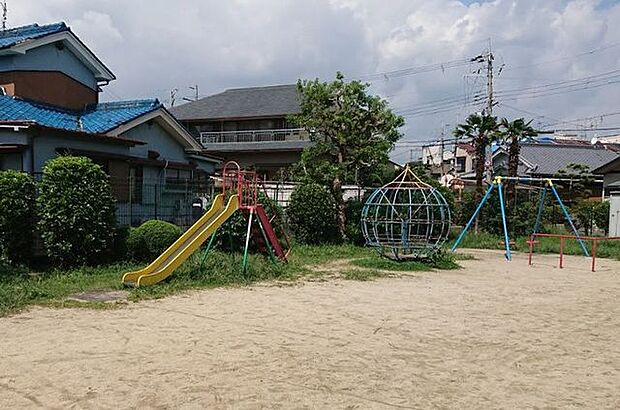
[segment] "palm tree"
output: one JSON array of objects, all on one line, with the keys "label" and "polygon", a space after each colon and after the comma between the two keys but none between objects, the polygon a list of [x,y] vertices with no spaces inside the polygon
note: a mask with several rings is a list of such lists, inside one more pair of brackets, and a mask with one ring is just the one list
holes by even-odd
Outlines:
[{"label": "palm tree", "polygon": [[[511,122],[504,117],[501,122],[501,132],[502,138],[508,145],[508,177],[518,177],[518,169],[521,146],[521,142],[524,140],[537,135],[536,130],[530,126],[532,120],[526,122],[522,117]],[[507,194],[508,198],[514,198],[515,184],[510,181],[507,185]]]},{"label": "palm tree", "polygon": [[464,124],[458,124],[453,133],[456,138],[471,138],[475,151],[474,165],[476,180],[476,198],[479,202],[483,195],[483,183],[485,172],[485,159],[487,147],[494,142],[497,138],[498,127],[497,118],[486,114],[470,114]]}]

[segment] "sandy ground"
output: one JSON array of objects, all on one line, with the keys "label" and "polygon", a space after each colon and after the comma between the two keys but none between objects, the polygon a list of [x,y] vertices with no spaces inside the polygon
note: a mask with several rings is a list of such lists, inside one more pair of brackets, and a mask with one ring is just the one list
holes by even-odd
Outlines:
[{"label": "sandy ground", "polygon": [[331,280],[283,287],[269,286],[205,291],[136,304],[118,310],[38,309],[0,320],[0,408],[343,408],[620,408],[620,262],[601,261],[597,274],[588,271],[588,260],[569,256],[565,270],[555,268],[555,257],[536,256],[537,265],[530,269],[522,254],[509,264],[496,252],[470,252],[480,259],[462,262],[466,269],[360,282]]}]

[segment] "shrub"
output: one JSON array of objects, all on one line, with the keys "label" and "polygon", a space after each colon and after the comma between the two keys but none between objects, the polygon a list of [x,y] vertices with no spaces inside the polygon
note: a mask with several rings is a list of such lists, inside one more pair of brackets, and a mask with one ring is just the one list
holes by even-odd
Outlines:
[{"label": "shrub", "polygon": [[128,252],[132,258],[142,261],[150,261],[158,256],[164,251],[181,236],[182,232],[181,228],[169,222],[158,220],[150,220],[145,222],[137,228],[131,229],[127,241]]},{"label": "shrub", "polygon": [[595,224],[599,229],[603,230],[606,237],[609,233],[609,229],[610,207],[610,201],[606,201],[597,204],[595,208],[594,215],[594,220]]},{"label": "shrub", "polygon": [[291,194],[289,206],[287,210],[290,226],[296,240],[302,243],[311,244],[316,244],[333,242],[337,239],[336,218],[336,208],[334,200],[330,192],[323,186],[311,183],[307,184],[299,185]]},{"label": "shrub", "polygon": [[361,228],[361,215],[364,203],[363,201],[355,199],[350,199],[345,202],[346,230],[347,237],[350,243],[359,246],[364,245],[365,241]]},{"label": "shrub", "polygon": [[37,202],[40,221],[38,227],[48,256],[62,265],[88,264],[98,262],[103,254],[111,249],[115,222],[115,206],[107,176],[99,165],[84,157],[61,156],[48,161],[43,170],[43,177],[39,186],[40,192]]},{"label": "shrub", "polygon": [[126,226],[122,226],[115,229],[113,235],[113,241],[111,251],[111,257],[112,261],[119,261],[126,260],[128,256],[128,240],[129,236],[130,228]]},{"label": "shrub", "polygon": [[9,170],[0,172],[0,257],[3,256],[11,262],[25,262],[31,253],[35,207],[36,187],[34,180],[28,175],[22,172]]},{"label": "shrub", "polygon": [[607,234],[609,227],[609,202],[602,202],[587,200],[582,200],[572,207],[570,211],[571,215],[575,218],[579,229],[582,229],[586,235],[592,235],[595,226],[603,231]]}]

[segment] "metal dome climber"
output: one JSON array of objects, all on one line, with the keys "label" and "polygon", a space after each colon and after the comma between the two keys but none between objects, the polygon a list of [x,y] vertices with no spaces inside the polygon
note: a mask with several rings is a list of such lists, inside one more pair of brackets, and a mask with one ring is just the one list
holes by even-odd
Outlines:
[{"label": "metal dome climber", "polygon": [[391,182],[375,190],[370,196],[363,207],[361,219],[362,231],[367,245],[377,248],[383,256],[396,260],[424,258],[430,257],[437,253],[447,238],[450,230],[451,220],[449,205],[443,196],[437,189],[426,183],[416,176],[407,165],[403,171]]}]

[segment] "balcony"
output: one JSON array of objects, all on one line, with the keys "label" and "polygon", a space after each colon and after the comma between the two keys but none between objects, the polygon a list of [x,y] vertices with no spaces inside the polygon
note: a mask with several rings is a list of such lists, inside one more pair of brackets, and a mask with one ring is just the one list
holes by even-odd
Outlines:
[{"label": "balcony", "polygon": [[307,146],[310,142],[307,131],[302,128],[290,128],[286,129],[271,129],[230,131],[212,132],[201,132],[197,139],[200,144],[205,148],[214,151],[245,151],[268,150],[301,150]]}]

